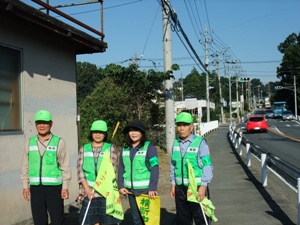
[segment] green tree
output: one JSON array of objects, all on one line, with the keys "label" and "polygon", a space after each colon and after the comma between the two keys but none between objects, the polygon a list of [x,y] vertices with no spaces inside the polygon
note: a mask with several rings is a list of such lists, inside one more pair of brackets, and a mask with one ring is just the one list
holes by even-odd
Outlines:
[{"label": "green tree", "polygon": [[[120,126],[119,130],[122,130],[131,120],[136,118],[143,120],[147,128],[151,130],[154,123],[162,124],[164,119],[161,117],[162,113],[158,105],[160,99],[164,96],[163,87],[162,85],[165,80],[170,78],[170,74],[161,72],[157,72],[153,70],[145,71],[139,71],[137,65],[133,64],[128,67],[123,67],[115,64],[111,64],[100,71],[100,77],[105,78],[96,84],[96,85],[92,93],[86,97],[80,106],[81,112],[81,140],[87,141],[86,137],[89,132],[90,125],[94,120],[101,119],[105,120],[108,124],[110,134],[112,134],[115,126],[119,120]],[[115,137],[114,142],[120,144],[122,141],[122,136],[121,132],[118,132]]]},{"label": "green tree", "polygon": [[[300,34],[292,33],[286,38],[284,42],[283,42],[278,45],[278,49],[283,55],[282,61],[280,65],[277,69],[277,77],[281,79],[281,86],[293,86],[294,80],[293,81],[295,75],[296,79],[296,86],[299,87],[300,79],[299,81],[300,69]],[[274,97],[275,100],[286,100],[288,105],[293,112],[295,107],[293,95],[291,94],[291,90],[283,89],[284,90],[277,91]],[[297,94],[297,100],[299,103],[299,94]],[[299,93],[299,88],[297,88],[297,93]]]},{"label": "green tree", "polygon": [[96,85],[101,79],[101,70],[97,69],[96,65],[88,63],[89,62],[77,62],[76,66],[77,84],[77,101],[78,105],[80,105],[86,96],[90,95],[93,91]]},{"label": "green tree", "polygon": [[199,74],[197,70],[194,67],[190,74],[187,75],[183,82],[183,90],[184,96],[191,95],[189,96],[193,96],[197,98],[205,98],[206,94],[205,90],[206,90],[205,74]]},{"label": "green tree", "polygon": [[[124,111],[129,110],[127,105],[124,104],[127,98],[123,93],[122,88],[114,83],[112,79],[107,77],[101,81],[97,83],[96,87],[91,95],[87,96],[84,100],[80,108],[81,110],[81,137],[82,143],[86,143],[90,128],[91,125],[94,120],[105,120],[108,125],[108,133],[112,135],[115,127],[118,121],[122,122],[126,120],[126,114],[123,114]],[[111,137],[108,138],[111,139]]]}]

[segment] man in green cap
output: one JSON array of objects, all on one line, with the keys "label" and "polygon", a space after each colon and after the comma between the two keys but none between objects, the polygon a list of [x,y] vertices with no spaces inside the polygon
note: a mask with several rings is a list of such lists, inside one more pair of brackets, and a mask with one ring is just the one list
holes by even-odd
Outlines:
[{"label": "man in green cap", "polygon": [[34,224],[41,225],[48,225],[48,212],[50,216],[51,224],[60,225],[65,224],[64,213],[64,200],[69,198],[68,186],[71,178],[71,174],[69,156],[64,140],[57,136],[52,134],[50,130],[53,124],[50,112],[46,110],[39,110],[35,115],[35,121],[36,129],[38,134],[30,138],[28,143],[25,146],[20,177],[23,185],[23,195],[24,199],[31,202],[31,210]]},{"label": "man in green cap", "polygon": [[194,128],[192,115],[187,112],[182,112],[177,115],[176,120],[177,131],[180,136],[174,140],[172,151],[170,167],[171,188],[170,193],[171,197],[175,198],[176,208],[176,225],[189,224],[193,224],[193,220],[195,225],[206,225],[199,203],[191,202],[187,201],[187,192],[189,183],[187,159],[192,165],[196,179],[198,191],[198,198],[201,202],[205,198],[208,192],[208,186],[213,176],[212,172],[213,170],[213,166],[211,161],[209,148],[205,139],[200,136],[193,135]]}]

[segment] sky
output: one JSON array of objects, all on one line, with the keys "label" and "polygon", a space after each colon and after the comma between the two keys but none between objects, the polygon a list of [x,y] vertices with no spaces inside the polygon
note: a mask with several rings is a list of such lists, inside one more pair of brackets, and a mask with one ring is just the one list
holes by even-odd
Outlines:
[{"label": "sky", "polygon": [[[291,34],[300,32],[300,0],[170,0],[171,8],[176,12],[178,20],[186,36],[202,62],[205,63],[205,34],[207,30],[208,50],[208,70],[216,70],[217,59],[214,55],[219,54],[220,76],[228,76],[224,70],[230,65],[231,74],[237,72],[239,76],[249,77],[251,79],[259,79],[265,84],[271,81],[279,81],[276,76],[276,68],[280,66],[283,56],[277,49],[278,45],[282,42]],[[105,41],[108,45],[108,49],[103,53],[77,55],[77,61],[91,63],[103,68],[108,64],[113,63],[127,67],[133,58],[137,58],[141,70],[154,69],[158,71],[164,71],[162,12],[160,0],[104,0],[103,7]],[[174,72],[175,79],[184,78],[195,68],[200,72],[204,72],[184,38],[181,32],[172,31],[172,64],[179,64],[180,70]],[[95,29],[100,31],[100,2],[86,5],[58,8],[63,12]],[[53,6],[70,3],[87,2],[92,0],[49,0],[49,4]],[[36,8],[41,7],[30,0],[21,0]],[[53,13],[51,15],[63,21],[65,19]],[[223,64],[225,60],[231,62],[237,62],[237,64]],[[94,33],[84,30],[94,36],[98,38]],[[70,25],[78,27],[75,23]]]}]

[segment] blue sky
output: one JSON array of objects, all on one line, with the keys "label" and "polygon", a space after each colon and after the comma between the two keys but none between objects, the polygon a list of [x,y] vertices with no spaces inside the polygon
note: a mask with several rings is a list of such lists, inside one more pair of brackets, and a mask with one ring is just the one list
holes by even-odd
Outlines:
[{"label": "blue sky", "polygon": [[[282,54],[277,50],[277,46],[289,35],[293,32],[297,34],[300,32],[300,0],[294,0],[174,0],[170,0],[172,8],[176,11],[180,24],[193,47],[202,61],[205,62],[205,56],[204,45],[200,43],[204,40],[204,31],[208,29],[210,42],[209,47],[209,55],[217,52],[221,55],[226,50],[225,54],[231,60],[238,60],[238,73],[252,79],[257,78],[264,83],[271,81],[279,81],[276,77],[276,70],[282,59]],[[104,28],[105,40],[108,44],[107,52],[77,56],[77,61],[94,63],[99,67],[104,67],[108,64],[113,63],[127,66],[130,58],[135,57],[143,60],[139,61],[141,69],[155,69],[163,72],[162,15],[161,8],[158,0],[104,0]],[[202,72],[193,60],[175,32],[172,32],[172,63],[180,65],[180,71],[175,72],[175,79],[184,78],[195,67],[198,71]],[[77,6],[62,8],[60,10],[100,31],[100,22],[99,3],[82,6]],[[89,0],[49,0],[50,5],[88,1]],[[217,59],[209,56],[209,70],[217,69],[211,64]],[[22,1],[35,7],[41,7],[29,0]],[[220,72],[224,77],[224,70],[223,63],[220,63]],[[51,14],[59,19],[64,20],[55,14]],[[154,61],[156,67],[152,66]]]}]

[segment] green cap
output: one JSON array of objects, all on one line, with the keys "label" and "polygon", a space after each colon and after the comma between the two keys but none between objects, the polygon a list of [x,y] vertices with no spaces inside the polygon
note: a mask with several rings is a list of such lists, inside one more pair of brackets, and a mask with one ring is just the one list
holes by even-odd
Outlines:
[{"label": "green cap", "polygon": [[52,119],[52,117],[49,111],[45,110],[39,110],[35,115],[35,121],[51,121]]},{"label": "green cap", "polygon": [[193,118],[191,114],[186,112],[182,112],[178,114],[176,118],[176,123],[182,122],[183,123],[187,123],[189,124],[193,122]]},{"label": "green cap", "polygon": [[93,131],[100,131],[107,132],[107,123],[105,121],[101,120],[98,120],[93,122],[90,130]]}]

